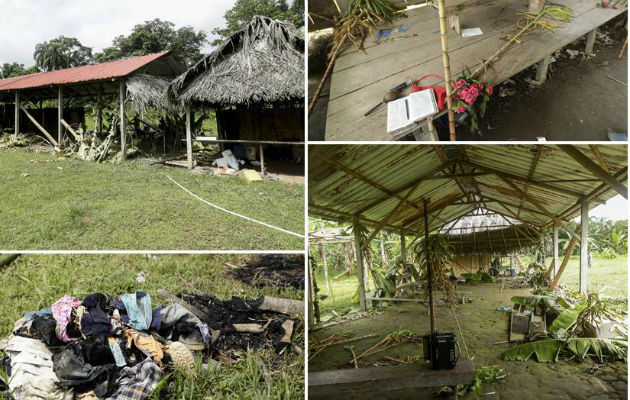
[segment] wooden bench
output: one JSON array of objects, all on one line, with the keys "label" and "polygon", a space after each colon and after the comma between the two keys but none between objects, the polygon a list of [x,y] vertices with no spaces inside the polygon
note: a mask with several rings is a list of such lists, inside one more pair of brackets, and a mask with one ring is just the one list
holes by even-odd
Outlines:
[{"label": "wooden bench", "polygon": [[[453,370],[432,370],[428,364],[421,365],[417,364],[380,367],[370,367],[354,369],[334,370],[308,373],[308,388],[309,398],[319,397],[328,399],[343,398],[352,393],[394,391],[394,390],[450,386],[456,389],[456,385],[473,383],[474,374],[474,366],[471,360],[460,360]],[[457,390],[454,390],[454,398],[457,399]]]}]

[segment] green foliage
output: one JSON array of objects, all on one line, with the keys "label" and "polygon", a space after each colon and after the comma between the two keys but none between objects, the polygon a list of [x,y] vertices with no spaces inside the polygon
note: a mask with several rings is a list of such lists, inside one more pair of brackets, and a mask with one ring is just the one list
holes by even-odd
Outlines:
[{"label": "green foliage", "polygon": [[527,343],[512,347],[501,354],[502,359],[509,361],[526,361],[534,354],[538,362],[548,363],[557,362],[559,355],[563,352],[567,358],[575,356],[581,362],[588,358],[592,358],[596,361],[600,362],[625,361],[627,356],[627,345],[620,340],[595,338],[571,338],[566,340],[554,339],[549,339]]},{"label": "green foliage", "polygon": [[614,259],[618,257],[618,254],[611,248],[604,248],[603,250],[598,253],[598,255],[600,258],[607,259]]},{"label": "green foliage", "polygon": [[502,359],[509,361],[526,361],[533,355],[535,355],[538,362],[548,363],[557,361],[559,353],[563,345],[562,341],[555,339],[546,339],[548,340],[535,341],[512,347],[501,354]]},{"label": "green foliage", "polygon": [[565,310],[559,314],[551,325],[547,328],[548,332],[552,333],[559,338],[563,338],[567,336],[569,330],[575,323],[580,312],[584,309],[585,305],[579,305],[574,308]]},{"label": "green foliage", "polygon": [[473,383],[472,385],[465,385],[462,390],[458,391],[458,396],[465,396],[470,391],[477,400],[483,393],[483,383],[496,382],[505,379],[509,374],[503,369],[495,365],[492,366],[478,367],[475,371]]},{"label": "green foliage", "polygon": [[157,18],[152,20],[136,25],[128,36],[120,35],[114,39],[111,47],[104,48],[102,52],[95,55],[95,61],[100,62],[109,61],[125,57],[138,56],[169,50],[181,61],[187,65],[191,65],[202,57],[201,49],[207,41],[207,34],[202,30],[196,31],[192,26],[186,26],[176,29],[174,23]]},{"label": "green foliage", "polygon": [[59,37],[42,43],[37,44],[33,55],[37,67],[43,71],[50,71],[89,64],[92,60],[92,48],[82,45],[78,39],[72,37],[60,36]]},{"label": "green foliage", "polygon": [[496,282],[496,278],[490,274],[484,271],[478,271],[475,273],[462,273],[461,276],[465,279],[467,283],[491,283]]},{"label": "green foliage", "polygon": [[[451,247],[443,236],[437,235],[429,235],[428,240],[421,240],[413,247],[420,264],[421,274],[421,279],[428,279],[428,270],[431,269],[433,290],[443,290],[450,305],[456,305],[456,291],[449,279],[450,271],[447,267],[451,262],[453,258],[453,253]],[[426,289],[428,292],[428,285]]]},{"label": "green foliage", "polygon": [[304,0],[295,1],[290,8],[285,0],[237,0],[232,8],[223,15],[226,22],[226,28],[216,28],[211,32],[219,37],[211,43],[215,46],[219,46],[234,33],[238,31],[251,21],[254,16],[259,15],[278,20],[282,20],[291,22],[298,28],[304,26]]},{"label": "green foliage", "polygon": [[570,308],[569,303],[563,298],[558,296],[542,295],[533,295],[529,296],[513,296],[511,299],[512,302],[516,304],[534,308],[540,305],[545,309],[552,308],[556,306],[556,305],[560,305],[565,308]]}]

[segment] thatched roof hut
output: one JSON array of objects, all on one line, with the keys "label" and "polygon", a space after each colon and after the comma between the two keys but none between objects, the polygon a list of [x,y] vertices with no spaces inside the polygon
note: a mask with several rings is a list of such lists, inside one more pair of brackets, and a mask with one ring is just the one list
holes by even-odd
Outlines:
[{"label": "thatched roof hut", "polygon": [[305,42],[301,32],[288,22],[278,21],[264,16],[255,16],[249,24],[231,36],[225,43],[210,54],[206,56],[171,83],[170,88],[176,100],[182,103],[202,104],[217,108],[268,105],[287,103],[304,103],[304,54]]}]

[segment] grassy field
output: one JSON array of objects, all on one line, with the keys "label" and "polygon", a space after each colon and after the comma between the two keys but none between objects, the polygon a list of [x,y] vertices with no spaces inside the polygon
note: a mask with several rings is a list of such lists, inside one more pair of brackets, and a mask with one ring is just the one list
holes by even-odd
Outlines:
[{"label": "grassy field", "polygon": [[[597,292],[606,296],[626,298],[628,291],[627,283],[628,271],[628,260],[626,256],[621,256],[614,259],[605,259],[593,256],[593,264],[588,273],[589,291]],[[352,308],[358,309],[358,300],[353,300],[357,290],[357,280],[355,274],[346,275],[333,280],[334,276],[338,275],[341,271],[329,271],[331,279],[332,296],[320,301],[320,309],[322,317],[334,310],[338,313],[343,313]],[[565,284],[574,290],[578,290],[579,274],[579,257],[575,256],[570,259],[561,277],[560,282]],[[323,272],[318,271],[316,278],[320,296],[325,294],[325,288]],[[370,287],[373,291],[374,286],[370,280]],[[548,258],[547,265],[552,261]]]},{"label": "grassy field", "polygon": [[111,163],[98,164],[71,159],[60,159],[51,154],[30,152],[22,149],[0,151],[0,250],[144,249],[174,250],[253,249],[284,250],[303,248],[303,239],[238,218],[210,207],[189,195],[169,180],[167,174],[201,198],[235,212],[300,234],[304,233],[304,186],[270,181],[247,183],[240,179],[221,178],[191,173],[183,169],[154,165],[138,160],[119,164]]},{"label": "grassy field", "polygon": [[[273,295],[298,299],[303,299],[303,291],[270,288],[258,289],[226,276],[223,263],[240,264],[254,256],[190,255],[162,255],[156,256],[134,255],[24,255],[0,272],[2,287],[0,294],[0,338],[6,337],[11,331],[14,323],[24,312],[49,306],[65,294],[81,298],[95,292],[104,292],[114,295],[143,289],[151,295],[154,304],[160,302],[156,290],[163,288],[174,293],[186,292],[190,293],[211,294],[227,300],[233,295],[249,299],[264,295]],[[260,350],[246,356],[241,362],[232,366],[223,365],[219,372],[212,369],[200,373],[194,378],[180,372],[169,375],[154,393],[151,399],[301,399],[304,395],[304,357],[293,352],[277,355],[272,351]],[[256,362],[257,357],[261,358],[270,369],[273,384],[269,388],[262,378],[262,369]],[[292,340],[301,347],[304,341],[304,334],[297,332]],[[134,278],[138,272],[144,272],[147,280],[139,285]]]}]

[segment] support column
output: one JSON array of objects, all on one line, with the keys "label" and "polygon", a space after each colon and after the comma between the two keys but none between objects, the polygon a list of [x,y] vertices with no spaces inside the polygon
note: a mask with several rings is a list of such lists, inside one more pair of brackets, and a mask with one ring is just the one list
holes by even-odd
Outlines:
[{"label": "support column", "polygon": [[354,220],[353,228],[355,245],[356,265],[356,270],[358,283],[359,295],[359,300],[361,312],[366,310],[366,305],[365,292],[363,272],[364,272],[363,260],[361,248],[361,242],[359,230],[359,222],[357,217]]},{"label": "support column", "polygon": [[62,87],[58,87],[58,98],[57,100],[58,108],[57,141],[58,145],[61,147],[63,136],[63,127],[62,123],[63,115],[63,111],[64,107],[63,102],[63,91]]},{"label": "support column", "polygon": [[428,240],[429,240],[428,216],[427,207],[427,200],[423,198],[424,229],[425,233],[424,241],[425,240],[424,246],[426,265],[427,269],[428,289],[429,303],[430,325],[430,329],[431,333],[436,332],[435,309],[434,307],[435,305],[433,293],[432,270],[430,260]]},{"label": "support column", "polygon": [[320,253],[322,258],[323,269],[325,282],[325,287],[326,295],[330,297],[331,295],[330,283],[329,281],[328,268],[326,256],[325,248],[324,244],[320,243],[319,246]]},{"label": "support column", "polygon": [[14,116],[15,120],[14,125],[14,135],[16,139],[19,134],[20,128],[19,118],[20,116],[20,108],[21,104],[20,99],[20,95],[19,91],[15,91],[15,107]]},{"label": "support column", "polygon": [[556,274],[557,274],[559,262],[558,241],[558,225],[554,223],[553,232],[553,278],[555,278]]},{"label": "support column", "polygon": [[194,164],[192,146],[192,138],[191,115],[191,104],[187,103],[185,107],[186,129],[186,137],[187,155],[188,169],[194,169]]},{"label": "support column", "polygon": [[530,83],[535,86],[539,86],[543,84],[546,80],[548,72],[549,65],[551,60],[551,54],[549,54],[540,61],[537,64],[535,81],[531,81]]},{"label": "support column", "polygon": [[100,95],[98,95],[97,98],[97,102],[96,106],[97,110],[97,117],[96,130],[98,134],[102,133],[103,120],[102,119],[102,100]]},{"label": "support column", "polygon": [[265,175],[266,172],[264,162],[264,155],[263,144],[259,144],[259,153],[260,157],[261,173],[263,175]]},{"label": "support column", "polygon": [[588,33],[585,49],[585,54],[593,54],[595,41],[597,32],[597,28],[594,29]]},{"label": "support column", "polygon": [[407,262],[406,240],[404,234],[404,230],[401,230],[400,235],[401,261],[403,265],[403,271],[405,271]]},{"label": "support column", "polygon": [[120,111],[119,109],[120,117],[120,124],[121,146],[121,161],[126,161],[126,152],[127,148],[126,143],[126,116],[125,109],[126,85],[124,80],[121,80],[119,87],[119,95]]},{"label": "support column", "polygon": [[589,221],[588,216],[589,212],[588,207],[588,202],[583,202],[581,205],[581,219],[580,262],[579,286],[580,293],[585,294],[587,293],[588,281],[587,277],[588,273],[588,241]]}]

